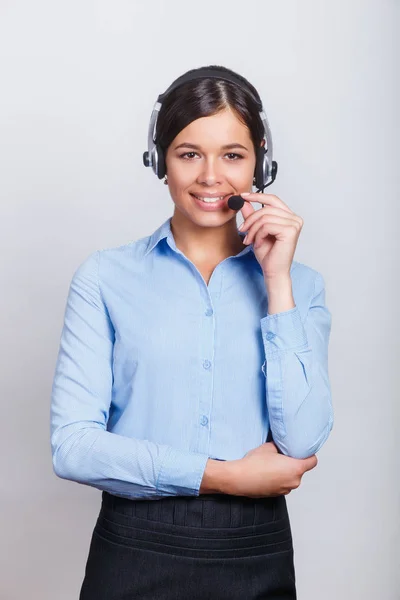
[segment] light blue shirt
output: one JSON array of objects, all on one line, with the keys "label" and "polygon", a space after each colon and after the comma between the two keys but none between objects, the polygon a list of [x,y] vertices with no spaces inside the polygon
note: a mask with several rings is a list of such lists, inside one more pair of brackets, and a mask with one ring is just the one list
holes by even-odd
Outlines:
[{"label": "light blue shirt", "polygon": [[54,471],[59,477],[91,486],[119,496],[154,499],[175,495],[197,496],[208,458],[224,460],[240,459],[250,450],[272,438],[282,453],[297,458],[307,457],[317,452],[325,442],[334,423],[328,368],[328,346],[332,317],[325,303],[324,279],[320,273],[300,262],[293,261],[290,269],[295,308],[269,316],[267,291],[262,270],[250,245],[217,265],[207,285],[199,270],[176,246],[170,226],[171,216],[153,234],[120,246],[92,252],[77,268],[70,284],[54,377],[51,401],[51,445]]}]

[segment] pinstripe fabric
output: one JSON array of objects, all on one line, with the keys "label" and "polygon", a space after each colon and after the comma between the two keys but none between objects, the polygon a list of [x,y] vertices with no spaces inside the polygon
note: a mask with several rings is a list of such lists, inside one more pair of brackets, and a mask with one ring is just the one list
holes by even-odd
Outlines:
[{"label": "pinstripe fabric", "polygon": [[82,483],[127,498],[159,498],[175,495],[197,496],[207,459],[231,460],[240,458],[249,450],[265,442],[270,428],[275,443],[284,454],[300,458],[316,453],[326,440],[334,423],[328,369],[328,345],[331,326],[331,315],[325,303],[325,289],[322,275],[308,266],[294,260],[290,271],[296,308],[269,316],[264,277],[251,245],[217,265],[207,286],[196,266],[177,248],[171,230],[169,217],[153,234],[123,245],[92,252],[77,268],[70,283],[51,395],[51,443],[54,471],[60,477]]}]

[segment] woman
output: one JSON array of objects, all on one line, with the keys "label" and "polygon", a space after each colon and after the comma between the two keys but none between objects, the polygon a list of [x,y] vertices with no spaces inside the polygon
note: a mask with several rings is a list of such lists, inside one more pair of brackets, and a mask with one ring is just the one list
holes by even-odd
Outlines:
[{"label": "woman", "polygon": [[[266,119],[263,124],[259,96],[250,82],[227,68],[214,66],[190,71],[164,94],[156,125],[156,145],[151,139],[143,160],[167,183],[175,207],[173,214],[153,234],[115,248],[94,251],[72,276],[52,392],[51,437],[54,469],[57,476],[102,489],[102,504],[90,545],[80,600],[165,599],[296,599],[293,544],[285,495],[298,486],[304,473],[317,465],[316,454],[329,435],[333,421],[327,355],[331,316],[326,304],[323,275],[293,258],[303,221],[277,195],[263,195],[262,208],[254,210],[250,202],[260,202],[260,195],[251,192],[253,182],[263,189],[274,179]],[[241,210],[245,225],[238,231],[235,210],[228,205],[229,197],[241,194],[246,200]]]}]

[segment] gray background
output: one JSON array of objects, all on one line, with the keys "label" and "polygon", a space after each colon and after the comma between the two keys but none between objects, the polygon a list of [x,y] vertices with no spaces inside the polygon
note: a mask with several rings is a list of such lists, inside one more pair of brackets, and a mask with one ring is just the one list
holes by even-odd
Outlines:
[{"label": "gray background", "polygon": [[394,600],[399,598],[399,465],[397,440],[399,411],[399,327],[398,323],[399,183],[399,1],[263,1],[142,2],[129,0],[0,1],[1,252],[1,375],[3,422],[1,441],[1,512],[0,599],[69,600],[78,598],[92,530],[99,510],[101,491],[57,478],[52,471],[49,432],[50,393],[68,287],[75,268],[94,250],[121,244],[150,234],[174,211],[167,187],[142,165],[151,110],[158,94],[187,69],[214,63],[226,65],[247,77],[260,91],[271,125],[279,175],[268,191],[281,197],[305,222],[294,257],[324,274],[327,302],[333,316],[330,350],[330,369],[335,415],[334,430],[319,455],[318,467],[304,476],[301,486],[287,497],[293,530],[299,600]]}]

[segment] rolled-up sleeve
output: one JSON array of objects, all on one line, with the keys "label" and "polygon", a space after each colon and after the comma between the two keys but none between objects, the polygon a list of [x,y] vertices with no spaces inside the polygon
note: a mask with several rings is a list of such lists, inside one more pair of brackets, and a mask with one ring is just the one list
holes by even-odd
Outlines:
[{"label": "rolled-up sleeve", "polygon": [[266,398],[273,440],[282,453],[295,458],[305,458],[316,453],[326,441],[333,426],[333,411],[328,366],[328,349],[332,318],[325,302],[325,283],[322,275],[318,271],[314,281],[314,293],[303,321],[298,306],[284,312],[268,315],[261,319],[261,329],[265,355],[265,361],[262,367],[266,382]]},{"label": "rolled-up sleeve", "polygon": [[101,250],[89,256],[74,273],[69,290],[51,394],[50,429],[53,468],[57,476],[130,498],[181,495],[198,495],[202,478],[208,458],[206,454],[182,451],[164,444],[158,444],[148,440],[129,437],[107,431],[107,423],[112,395],[113,379],[112,361],[115,331],[101,294],[98,275]]}]

